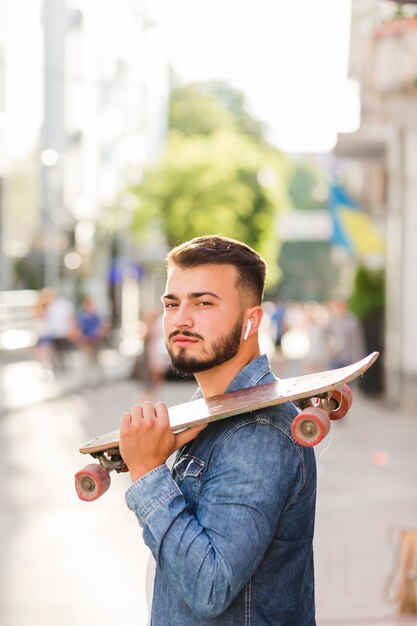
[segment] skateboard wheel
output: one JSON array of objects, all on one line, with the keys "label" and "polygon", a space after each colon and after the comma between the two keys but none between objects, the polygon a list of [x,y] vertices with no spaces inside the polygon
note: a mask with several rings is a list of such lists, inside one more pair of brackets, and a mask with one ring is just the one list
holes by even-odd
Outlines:
[{"label": "skateboard wheel", "polygon": [[109,472],[99,464],[90,464],[75,474],[75,486],[78,497],[82,500],[87,502],[96,500],[104,493],[108,490],[111,481]]},{"label": "skateboard wheel", "polygon": [[351,407],[353,398],[351,388],[346,384],[342,384],[334,389],[329,395],[329,400],[333,400],[337,402],[337,407],[330,414],[330,420],[337,420],[343,418]]},{"label": "skateboard wheel", "polygon": [[295,440],[301,445],[309,447],[317,445],[326,436],[330,429],[330,420],[327,412],[320,408],[313,407],[300,412],[293,420],[291,427],[291,431]]}]

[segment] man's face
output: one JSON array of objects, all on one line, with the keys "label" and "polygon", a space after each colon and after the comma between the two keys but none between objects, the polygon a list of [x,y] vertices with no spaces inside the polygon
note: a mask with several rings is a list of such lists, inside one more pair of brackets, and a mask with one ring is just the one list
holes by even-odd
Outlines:
[{"label": "man's face", "polygon": [[233,265],[202,265],[197,267],[184,269],[174,266],[169,269],[166,291],[162,299],[164,307],[164,329],[167,347],[173,368],[178,371],[187,374],[205,371],[219,365],[232,358],[237,354],[242,337],[243,305],[236,286],[237,272]]}]

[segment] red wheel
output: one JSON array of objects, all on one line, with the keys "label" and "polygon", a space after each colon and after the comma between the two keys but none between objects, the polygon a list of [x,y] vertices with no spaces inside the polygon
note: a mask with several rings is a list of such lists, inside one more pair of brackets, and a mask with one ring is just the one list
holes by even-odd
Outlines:
[{"label": "red wheel", "polygon": [[75,474],[75,487],[79,498],[84,501],[91,501],[95,500],[108,490],[111,481],[109,472],[99,464],[90,464]]},{"label": "red wheel", "polygon": [[335,400],[337,403],[337,407],[330,414],[330,420],[337,420],[343,418],[346,414],[350,408],[352,403],[353,398],[351,389],[346,383],[335,388],[329,395],[329,400]]},{"label": "red wheel", "polygon": [[294,438],[301,445],[310,447],[319,444],[330,430],[330,420],[327,412],[322,409],[316,407],[312,407],[304,410],[294,418],[291,427],[291,431]]}]

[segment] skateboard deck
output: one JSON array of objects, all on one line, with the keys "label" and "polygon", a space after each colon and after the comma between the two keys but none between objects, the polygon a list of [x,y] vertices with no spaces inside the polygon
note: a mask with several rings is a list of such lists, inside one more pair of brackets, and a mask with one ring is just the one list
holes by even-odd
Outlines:
[{"label": "skateboard deck", "polygon": [[[291,428],[292,433],[297,442],[305,446],[313,446],[320,442],[330,429],[330,420],[339,419],[345,415],[349,409],[352,401],[352,393],[347,383],[362,375],[369,369],[379,356],[379,352],[373,352],[362,360],[341,368],[284,379],[261,385],[215,396],[204,398],[173,406],[168,408],[170,424],[173,431],[178,432],[186,428],[207,423],[290,401],[294,402],[303,410],[294,418]],[[109,487],[108,471],[127,471],[119,452],[119,429],[114,431],[95,438],[80,447],[80,453],[89,454],[100,461],[100,465],[90,465],[76,473],[76,490],[81,499],[90,501],[100,496]],[[103,485],[95,483],[104,481]]]}]

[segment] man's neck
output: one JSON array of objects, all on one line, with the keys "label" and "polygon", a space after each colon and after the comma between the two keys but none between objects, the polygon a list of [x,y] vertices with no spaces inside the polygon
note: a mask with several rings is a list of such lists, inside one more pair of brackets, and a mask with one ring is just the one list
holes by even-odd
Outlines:
[{"label": "man's neck", "polygon": [[260,355],[259,345],[255,349],[249,352],[249,350],[239,354],[218,366],[206,371],[198,372],[195,376],[204,397],[209,397],[224,393],[229,385],[236,376],[243,368]]}]

